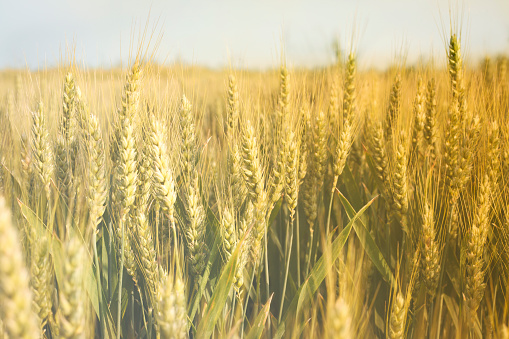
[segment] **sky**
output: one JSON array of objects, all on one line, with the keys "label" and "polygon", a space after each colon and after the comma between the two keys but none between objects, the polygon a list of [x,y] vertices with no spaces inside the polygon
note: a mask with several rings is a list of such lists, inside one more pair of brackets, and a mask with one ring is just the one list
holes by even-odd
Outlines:
[{"label": "sky", "polygon": [[360,66],[383,68],[395,60],[405,60],[408,65],[433,54],[438,57],[445,55],[446,37],[450,32],[450,17],[454,21],[453,25],[461,32],[463,53],[470,60],[475,61],[487,54],[509,53],[509,0],[467,0],[463,1],[421,0],[346,0],[337,1],[265,0],[189,0],[185,1],[137,0],[0,0],[0,68],[30,68],[34,70],[57,65],[64,61],[69,46],[74,47],[77,61],[89,68],[117,66],[128,61],[131,44],[135,46],[146,25],[158,40],[158,46],[154,56],[157,61],[172,64],[176,59],[190,64],[217,68],[230,66],[261,69],[279,66],[283,49],[289,65],[313,67],[331,63],[334,59],[332,43],[336,38],[344,49],[349,49],[352,45],[358,56]]}]

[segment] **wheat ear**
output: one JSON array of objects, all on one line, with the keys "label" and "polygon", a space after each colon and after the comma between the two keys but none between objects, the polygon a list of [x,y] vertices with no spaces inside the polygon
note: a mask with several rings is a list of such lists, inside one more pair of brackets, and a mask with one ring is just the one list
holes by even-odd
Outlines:
[{"label": "wheat ear", "polygon": [[0,314],[7,338],[24,338],[22,339],[40,338],[40,331],[36,320],[36,316],[32,310],[32,294],[29,285],[29,277],[27,269],[25,268],[21,245],[15,228],[11,220],[11,216],[6,206],[5,198],[0,197],[0,306]]},{"label": "wheat ear", "polygon": [[465,293],[465,301],[467,308],[467,319],[470,324],[474,323],[477,309],[483,297],[486,284],[484,281],[485,269],[485,261],[484,254],[489,228],[489,212],[491,204],[491,197],[489,176],[485,175],[479,189],[477,201],[477,207],[472,225],[469,233],[466,239],[466,266],[465,277],[466,282]]},{"label": "wheat ear", "polygon": [[411,143],[411,150],[410,154],[412,158],[412,162],[416,160],[419,154],[419,147],[421,143],[421,139],[423,132],[426,117],[424,103],[425,105],[425,91],[423,81],[419,77],[417,85],[417,91],[416,96],[414,101],[413,112],[413,121]]},{"label": "wheat ear", "polygon": [[162,288],[161,298],[159,302],[160,306],[158,316],[158,323],[160,327],[161,334],[163,338],[170,338],[181,339],[188,338],[187,327],[188,326],[186,308],[186,302],[185,285],[180,276],[179,270],[177,269],[174,275],[172,273],[164,274],[161,283],[161,290]]},{"label": "wheat ear", "polygon": [[436,119],[436,108],[437,104],[436,97],[436,84],[434,78],[433,78],[428,81],[426,92],[426,100],[425,107],[426,105],[424,128],[423,134],[426,142],[427,148],[427,152],[433,161],[434,161],[437,155],[437,142]]},{"label": "wheat ear", "polygon": [[43,235],[42,237],[33,240],[33,244],[31,266],[31,285],[34,297],[34,307],[40,319],[41,328],[43,329],[47,322],[51,322],[52,312],[52,292],[54,288],[53,281],[53,265],[49,250],[50,246],[49,240],[47,235]]},{"label": "wheat ear", "polygon": [[327,338],[334,339],[353,339],[352,324],[352,312],[349,306],[344,299],[341,297],[336,300],[333,306],[328,313],[328,317]]},{"label": "wheat ear", "polygon": [[181,103],[179,111],[180,121],[180,126],[182,141],[181,161],[182,165],[182,171],[184,179],[187,182],[191,181],[193,177],[193,171],[195,167],[196,155],[196,146],[195,125],[192,110],[192,105],[184,95],[181,100]]},{"label": "wheat ear", "polygon": [[34,157],[34,161],[33,163],[35,172],[37,175],[48,200],[50,198],[51,190],[51,181],[54,172],[53,153],[50,146],[49,136],[46,125],[44,111],[44,107],[41,101],[37,110],[32,116],[33,120],[32,131],[32,150]]},{"label": "wheat ear", "polygon": [[108,187],[106,175],[104,145],[99,124],[95,115],[91,115],[88,121],[88,130],[90,138],[88,140],[88,159],[89,169],[88,173],[89,183],[87,198],[88,198],[89,216],[91,227],[95,230],[105,210],[108,191]]},{"label": "wheat ear", "polygon": [[240,111],[239,96],[237,84],[235,76],[231,74],[228,79],[227,100],[226,130],[226,135],[229,142],[232,140],[235,135],[237,128]]},{"label": "wheat ear", "polygon": [[188,187],[187,197],[187,223],[184,228],[187,242],[187,246],[189,253],[189,258],[193,274],[200,277],[205,267],[208,250],[205,240],[206,225],[205,222],[205,213],[201,198],[198,178],[196,175],[195,177]]},{"label": "wheat ear", "polygon": [[400,339],[404,338],[405,323],[406,317],[405,302],[404,296],[399,290],[393,298],[390,315],[389,328],[388,337],[392,339]]},{"label": "wheat ear", "polygon": [[243,164],[242,168],[244,180],[248,189],[248,194],[250,202],[254,205],[255,214],[254,215],[255,225],[253,230],[249,236],[253,239],[252,243],[251,252],[254,266],[256,267],[261,254],[262,239],[265,234],[265,222],[267,198],[264,183],[264,179],[259,156],[259,148],[255,134],[254,129],[248,120],[243,128],[242,147],[242,160]]},{"label": "wheat ear", "polygon": [[425,287],[428,294],[433,299],[435,295],[440,271],[440,249],[436,237],[436,233],[433,207],[427,202],[425,202],[422,218],[423,218],[422,231],[422,254],[423,262],[422,269]]},{"label": "wheat ear", "polygon": [[401,75],[398,73],[395,78],[391,91],[389,100],[389,104],[384,128],[387,140],[391,141],[392,137],[393,131],[397,122],[399,118],[401,107]]},{"label": "wheat ear", "polygon": [[86,309],[85,304],[86,300],[84,292],[83,283],[84,274],[83,273],[84,248],[76,236],[71,236],[66,245],[65,250],[65,258],[63,268],[63,274],[64,280],[62,285],[59,289],[59,314],[60,338],[72,339],[85,338],[85,313]]},{"label": "wheat ear", "polygon": [[171,222],[174,223],[174,204],[176,200],[176,194],[174,181],[170,165],[170,161],[167,152],[167,147],[163,138],[164,134],[162,126],[158,122],[154,121],[152,125],[151,135],[150,133],[151,151],[150,153],[152,162],[152,186],[156,200],[158,201],[163,210],[168,216]]}]

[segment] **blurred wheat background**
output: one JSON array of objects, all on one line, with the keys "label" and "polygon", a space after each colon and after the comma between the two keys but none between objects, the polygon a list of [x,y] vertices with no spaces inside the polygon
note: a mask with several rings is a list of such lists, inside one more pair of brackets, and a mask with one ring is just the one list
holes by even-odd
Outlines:
[{"label": "blurred wheat background", "polygon": [[0,71],[0,338],[285,338],[304,337],[349,338],[509,338],[509,88],[508,57],[490,54],[478,62],[464,62],[461,32],[453,24],[447,32],[444,52],[410,67],[401,56],[386,70],[360,69],[354,40],[347,49],[337,48],[334,62],[316,68],[294,67],[283,52],[278,67],[258,71],[232,67],[220,70],[180,64],[167,65],[154,61],[155,47],[146,31],[123,68],[83,68],[72,49],[57,67]]}]

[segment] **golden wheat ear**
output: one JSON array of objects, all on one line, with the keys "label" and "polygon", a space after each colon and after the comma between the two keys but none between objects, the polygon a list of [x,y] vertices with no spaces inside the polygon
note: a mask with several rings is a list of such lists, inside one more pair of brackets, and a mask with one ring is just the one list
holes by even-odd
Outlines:
[{"label": "golden wheat ear", "polygon": [[186,199],[186,204],[187,218],[185,226],[185,237],[187,241],[187,247],[189,254],[189,258],[191,265],[192,272],[195,276],[200,277],[205,267],[208,254],[208,247],[205,241],[206,224],[205,221],[206,216],[205,213],[201,198],[198,177],[196,176],[188,187]]},{"label": "golden wheat ear", "polygon": [[423,221],[422,228],[422,271],[427,294],[433,299],[436,293],[440,271],[440,258],[441,260],[439,244],[437,241],[437,232],[434,217],[434,211],[431,205],[427,202],[425,202],[424,209],[422,217]]},{"label": "golden wheat ear", "polygon": [[35,172],[38,178],[38,183],[43,189],[47,199],[49,200],[51,196],[51,182],[54,172],[54,165],[53,154],[49,139],[49,134],[47,129],[43,103],[40,102],[37,109],[32,115],[33,122],[32,127],[32,151],[34,158],[33,164]]},{"label": "golden wheat ear", "polygon": [[486,263],[485,252],[485,247],[490,226],[489,223],[489,215],[491,204],[491,184],[489,180],[489,176],[485,175],[480,185],[478,194],[476,211],[472,225],[468,235],[465,240],[466,250],[465,279],[466,283],[465,290],[465,302],[467,318],[466,318],[471,327],[476,319],[476,312],[484,295],[484,291],[486,286],[485,277],[486,272],[485,267]]},{"label": "golden wheat ear", "polygon": [[436,83],[434,77],[428,81],[426,92],[426,100],[425,107],[426,105],[425,120],[423,130],[424,138],[426,142],[426,154],[429,155],[432,161],[436,160],[437,154],[437,136],[438,138],[436,127],[436,109],[437,105],[436,94]]},{"label": "golden wheat ear", "polygon": [[326,337],[332,339],[350,339],[354,337],[353,335],[352,326],[351,310],[349,306],[343,298],[339,297],[333,305],[333,306],[329,308],[327,316],[327,333]]},{"label": "golden wheat ear", "polygon": [[174,180],[173,172],[170,166],[170,161],[166,143],[164,139],[164,131],[162,125],[158,122],[154,120],[152,124],[149,141],[150,143],[150,149],[152,176],[152,186],[155,198],[159,203],[163,211],[168,217],[173,224],[174,222],[174,205],[177,197]]},{"label": "golden wheat ear", "polygon": [[33,300],[32,293],[29,286],[29,275],[25,266],[21,247],[16,230],[11,220],[11,215],[6,206],[4,198],[0,196],[0,305],[0,315],[3,322],[4,331],[8,338],[41,338],[41,333],[37,319],[37,315],[32,311]]},{"label": "golden wheat ear", "polygon": [[86,296],[84,288],[84,274],[83,263],[85,259],[85,254],[83,246],[77,236],[70,236],[65,246],[65,258],[63,268],[63,276],[64,278],[63,285],[59,287],[59,308],[58,315],[59,333],[61,338],[85,338],[85,331],[86,319],[85,315],[86,309]]},{"label": "golden wheat ear", "polygon": [[108,195],[108,185],[106,175],[106,168],[105,164],[106,160],[105,155],[104,144],[98,120],[95,115],[90,115],[88,122],[88,132],[90,137],[88,139],[88,167],[89,165],[88,176],[89,182],[87,198],[89,211],[89,221],[93,232],[99,224],[106,207],[106,202]]},{"label": "golden wheat ear", "polygon": [[162,338],[174,338],[183,339],[188,337],[188,321],[186,309],[186,296],[185,285],[178,268],[175,273],[164,273],[160,283],[161,293],[161,297],[159,301],[159,307],[157,319]]}]

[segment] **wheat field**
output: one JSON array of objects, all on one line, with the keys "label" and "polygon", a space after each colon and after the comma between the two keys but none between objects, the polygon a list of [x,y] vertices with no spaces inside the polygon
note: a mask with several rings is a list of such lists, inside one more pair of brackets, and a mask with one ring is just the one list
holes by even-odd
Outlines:
[{"label": "wheat field", "polygon": [[276,70],[262,71],[235,69],[216,71],[195,67],[157,65],[140,48],[124,69],[84,69],[71,60],[57,68],[36,71],[0,71],[0,138],[1,178],[0,218],[0,338],[380,338],[509,338],[509,80],[507,57],[488,57],[480,64],[468,64],[463,61],[459,36],[452,33],[446,51],[432,63],[407,68],[402,63],[383,72],[358,69],[355,51],[350,51],[330,66],[313,70],[289,67],[291,60],[284,60]]}]

